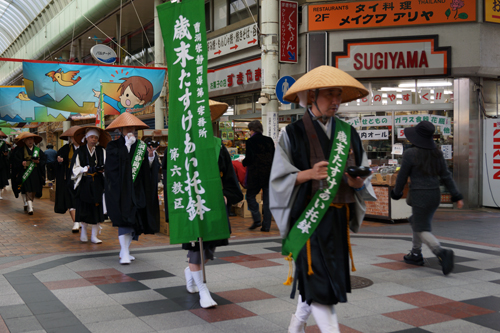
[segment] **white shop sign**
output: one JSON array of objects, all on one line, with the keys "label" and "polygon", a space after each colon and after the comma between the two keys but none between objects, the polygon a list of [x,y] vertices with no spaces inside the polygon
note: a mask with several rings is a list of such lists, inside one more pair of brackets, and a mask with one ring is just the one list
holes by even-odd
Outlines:
[{"label": "white shop sign", "polygon": [[387,130],[359,130],[357,131],[362,141],[363,140],[388,140],[389,136],[389,131]]},{"label": "white shop sign", "polygon": [[418,36],[371,39],[345,40],[345,44],[344,51],[332,53],[332,65],[358,78],[395,77],[408,77],[437,75],[444,76],[450,75],[451,71],[451,47],[438,47],[437,35],[430,36]]},{"label": "white shop sign", "polygon": [[208,58],[209,60],[235,52],[258,45],[258,39],[259,37],[257,24],[255,23],[230,32],[207,41],[208,53]]},{"label": "white shop sign", "polygon": [[261,66],[261,58],[256,59],[233,65],[213,70],[207,74],[207,77],[209,92],[226,89],[237,88],[256,83],[260,84],[263,73]]}]

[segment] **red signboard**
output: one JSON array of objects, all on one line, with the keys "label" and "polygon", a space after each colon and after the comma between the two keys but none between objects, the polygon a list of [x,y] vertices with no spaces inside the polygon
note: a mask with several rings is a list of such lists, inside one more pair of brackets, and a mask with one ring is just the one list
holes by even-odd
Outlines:
[{"label": "red signboard", "polygon": [[298,53],[298,42],[297,44],[298,36],[298,3],[294,1],[286,1],[282,0],[280,3],[279,28],[280,26],[279,60],[280,62],[291,63],[297,63]]}]

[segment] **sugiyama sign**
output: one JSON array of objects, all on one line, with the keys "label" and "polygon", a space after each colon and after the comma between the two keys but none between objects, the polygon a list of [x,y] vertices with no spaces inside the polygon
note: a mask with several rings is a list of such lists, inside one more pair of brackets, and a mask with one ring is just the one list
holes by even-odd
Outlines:
[{"label": "sugiyama sign", "polygon": [[357,78],[393,77],[414,76],[445,76],[450,75],[451,69],[451,47],[438,47],[438,36],[420,36],[399,38],[344,40],[344,51],[332,53],[332,64]]}]

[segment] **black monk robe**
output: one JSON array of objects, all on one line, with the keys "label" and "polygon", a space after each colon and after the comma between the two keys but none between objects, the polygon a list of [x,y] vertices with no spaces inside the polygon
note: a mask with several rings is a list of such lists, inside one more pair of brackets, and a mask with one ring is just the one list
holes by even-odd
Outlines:
[{"label": "black monk robe", "polygon": [[[12,161],[13,177],[14,178],[13,185],[16,184],[12,189],[17,199],[19,193],[25,194],[27,192],[34,192],[37,198],[41,198],[43,186],[45,183],[45,166],[46,158],[41,148],[39,154],[39,163],[35,167],[28,178],[22,183],[22,177],[27,167],[22,165],[23,161],[31,161],[35,146],[31,150],[26,146],[17,148],[14,153]],[[17,189],[20,184],[23,184],[21,190]]]},{"label": "black monk robe", "polygon": [[57,151],[57,156],[63,158],[63,162],[55,162],[56,180],[56,187],[54,213],[65,214],[68,209],[72,208],[76,208],[72,189],[74,185],[73,181],[71,180],[72,170],[70,167],[72,156],[76,154],[76,151],[73,144],[66,144]]},{"label": "black monk robe", "polygon": [[136,235],[145,234],[153,234],[159,231],[158,175],[160,164],[156,153],[153,161],[150,166],[147,150],[144,156],[140,169],[135,182],[132,179],[132,165],[131,161],[137,146],[137,142],[131,146],[130,153],[127,149],[124,137],[120,135],[120,138],[109,143],[106,149],[107,154],[105,166],[106,183],[105,194],[107,213],[115,227],[125,227],[134,228]]}]

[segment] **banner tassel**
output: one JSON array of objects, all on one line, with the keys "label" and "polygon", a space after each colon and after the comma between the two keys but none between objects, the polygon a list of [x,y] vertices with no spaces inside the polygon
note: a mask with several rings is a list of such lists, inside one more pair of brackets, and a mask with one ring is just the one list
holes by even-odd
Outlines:
[{"label": "banner tassel", "polygon": [[289,268],[287,280],[282,284],[287,285],[291,285],[293,281],[293,260],[292,253],[291,253],[283,259],[287,260],[289,263]]},{"label": "banner tassel", "polygon": [[311,250],[311,246],[310,239],[308,239],[306,245],[307,251],[307,255],[308,271],[307,275],[313,275],[314,273],[312,269],[312,263]]}]

